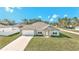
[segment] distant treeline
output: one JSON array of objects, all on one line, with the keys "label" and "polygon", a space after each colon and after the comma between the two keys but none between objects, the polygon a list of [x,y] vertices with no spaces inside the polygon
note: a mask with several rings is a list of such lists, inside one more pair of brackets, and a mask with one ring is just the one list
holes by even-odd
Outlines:
[{"label": "distant treeline", "polygon": [[50,23],[47,21],[45,21],[40,18],[34,18],[32,19],[22,19],[22,23],[27,24],[31,24],[37,22],[41,22]]},{"label": "distant treeline", "polygon": [[[66,17],[62,18],[57,18],[58,20],[58,22],[51,22],[44,20],[40,18],[27,19],[26,18],[21,20],[21,22],[19,23],[26,24],[31,24],[37,22],[45,22],[45,23],[57,26],[62,27],[67,27],[71,25],[72,26],[78,26],[79,24],[79,18],[77,17],[70,18]],[[16,21],[8,19],[2,19],[4,20],[0,20],[0,24],[7,25],[15,25],[16,23]]]},{"label": "distant treeline", "polygon": [[17,23],[13,20],[9,19],[2,19],[1,21],[0,19],[0,24],[5,25],[15,25]]},{"label": "distant treeline", "polygon": [[71,26],[75,27],[73,26],[79,26],[79,18],[77,17],[70,18],[66,17],[60,18],[61,17],[57,18],[59,20],[56,22],[45,21],[40,18],[28,19],[24,19],[23,18],[22,23],[27,24],[31,24],[37,22],[43,22],[53,25],[61,27],[66,27]]},{"label": "distant treeline", "polygon": [[71,27],[79,26],[79,18],[77,17],[70,18],[66,17],[62,18],[58,18],[59,22],[57,24],[58,26],[62,27],[66,27],[73,26]]}]

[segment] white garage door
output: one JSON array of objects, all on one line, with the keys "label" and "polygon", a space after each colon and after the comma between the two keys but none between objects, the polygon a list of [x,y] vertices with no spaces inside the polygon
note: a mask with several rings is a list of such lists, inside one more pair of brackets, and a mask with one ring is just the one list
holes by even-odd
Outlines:
[{"label": "white garage door", "polygon": [[22,35],[29,36],[34,35],[34,30],[22,30]]}]

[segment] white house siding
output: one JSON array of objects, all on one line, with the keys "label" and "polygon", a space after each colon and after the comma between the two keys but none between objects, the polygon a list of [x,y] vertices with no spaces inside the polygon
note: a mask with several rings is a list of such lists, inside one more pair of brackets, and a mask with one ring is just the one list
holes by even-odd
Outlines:
[{"label": "white house siding", "polygon": [[[42,35],[46,36],[46,32],[48,32],[47,36],[51,36],[51,35],[55,36],[59,36],[60,35],[60,31],[57,30],[47,31],[35,30],[36,31],[32,30],[22,30],[22,35],[28,36],[35,35]],[[53,34],[53,32],[56,32],[58,34]],[[42,32],[42,34],[37,33],[39,32]]]},{"label": "white house siding", "polygon": [[[51,35],[54,36],[59,36],[60,35],[60,31],[56,30],[54,30],[52,31],[49,32],[50,37]],[[58,34],[53,34],[53,33],[57,33]]]},{"label": "white house siding", "polygon": [[[60,31],[56,30],[51,30],[53,31],[36,31],[34,32],[36,36],[37,35],[41,35],[37,33],[39,32],[43,32],[41,33],[45,36],[51,36],[51,35],[55,36],[59,36],[60,35]],[[53,32],[56,32],[58,34],[53,34]],[[46,33],[47,33],[47,34],[46,35]]]},{"label": "white house siding", "polygon": [[42,32],[45,37],[46,33],[45,30],[44,32],[43,30]]},{"label": "white house siding", "polygon": [[[34,33],[36,34],[34,35],[45,35],[43,33],[44,32],[40,30],[36,30]],[[39,34],[39,32],[43,32],[41,33],[43,34]]]},{"label": "white house siding", "polygon": [[0,28],[0,35],[2,36],[6,36],[14,34],[20,32],[20,29],[18,28]]},{"label": "white house siding", "polygon": [[75,27],[76,28],[74,29],[79,31],[79,26]]}]

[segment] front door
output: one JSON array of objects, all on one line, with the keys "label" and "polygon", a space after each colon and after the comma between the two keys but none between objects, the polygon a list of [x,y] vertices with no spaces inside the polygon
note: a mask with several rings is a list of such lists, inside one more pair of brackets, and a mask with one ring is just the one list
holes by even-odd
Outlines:
[{"label": "front door", "polygon": [[46,36],[50,35],[49,34],[48,30],[47,32],[46,30]]}]

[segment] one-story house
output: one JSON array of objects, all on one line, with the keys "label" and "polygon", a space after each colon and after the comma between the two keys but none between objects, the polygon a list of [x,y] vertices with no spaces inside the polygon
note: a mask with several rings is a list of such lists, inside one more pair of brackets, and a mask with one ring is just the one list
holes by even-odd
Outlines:
[{"label": "one-story house", "polygon": [[77,26],[76,25],[75,30],[79,31],[79,26]]},{"label": "one-story house", "polygon": [[10,26],[11,27],[5,26],[7,27],[0,27],[0,36],[7,36],[20,32],[20,29],[18,27],[14,27]]},{"label": "one-story house", "polygon": [[67,29],[74,29],[74,26],[70,25],[66,26]]},{"label": "one-story house", "polygon": [[0,29],[2,27],[6,27],[6,25],[0,24]]},{"label": "one-story house", "polygon": [[26,36],[33,35],[37,35],[50,36],[59,36],[60,35],[60,31],[54,27],[46,23],[42,22],[38,22],[28,25],[23,26],[22,31],[22,35],[28,35]]}]

